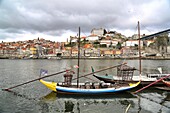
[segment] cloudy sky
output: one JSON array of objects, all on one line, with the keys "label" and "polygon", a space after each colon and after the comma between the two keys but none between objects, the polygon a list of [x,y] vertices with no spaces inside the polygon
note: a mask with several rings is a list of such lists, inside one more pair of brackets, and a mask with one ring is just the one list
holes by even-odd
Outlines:
[{"label": "cloudy sky", "polygon": [[64,41],[71,36],[76,36],[78,32],[78,27],[81,26],[81,35],[88,36],[93,28],[104,28],[107,30],[111,30],[119,32],[126,36],[130,36],[133,34],[137,33],[137,21],[140,21],[141,27],[141,34],[151,34],[163,30],[170,29],[170,0],[0,0],[0,41],[13,41],[33,39],[40,37],[54,41]]}]

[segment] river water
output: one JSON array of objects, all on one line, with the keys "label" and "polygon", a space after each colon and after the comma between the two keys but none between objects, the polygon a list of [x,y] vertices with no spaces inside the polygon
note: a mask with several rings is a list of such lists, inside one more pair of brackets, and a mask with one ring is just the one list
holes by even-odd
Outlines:
[{"label": "river water", "polygon": [[[149,88],[141,92],[137,95],[134,95],[128,92],[114,94],[101,96],[88,96],[80,97],[76,95],[69,96],[59,95],[51,91],[45,87],[38,81],[32,83],[15,88],[10,92],[0,90],[0,113],[61,113],[65,112],[78,113],[126,113],[124,112],[131,113],[170,113],[170,92],[166,91],[159,90],[154,88]],[[77,60],[73,59],[51,60],[18,60],[0,59],[0,89],[6,88],[28,81],[39,77],[40,69],[47,69],[49,74],[55,73],[66,69],[67,68],[73,68],[74,72],[77,70],[73,66],[77,64]],[[91,72],[91,65],[96,70],[116,65],[122,62],[122,60],[90,60],[92,59],[86,60],[82,59],[80,62],[80,76],[87,74]],[[142,71],[149,73],[158,73],[157,68],[161,66],[164,73],[170,73],[170,60],[142,60]],[[45,79],[47,80],[56,81],[56,82],[63,81],[62,73],[61,75],[54,76]],[[138,68],[138,64],[139,64],[138,60],[125,60],[131,66]],[[111,74],[116,75],[116,69],[112,69],[104,72],[98,74]],[[82,78],[80,82],[86,81],[88,79]],[[135,72],[135,75],[138,75],[138,72]],[[94,79],[91,75],[90,78]],[[76,74],[73,76],[76,77]]]}]

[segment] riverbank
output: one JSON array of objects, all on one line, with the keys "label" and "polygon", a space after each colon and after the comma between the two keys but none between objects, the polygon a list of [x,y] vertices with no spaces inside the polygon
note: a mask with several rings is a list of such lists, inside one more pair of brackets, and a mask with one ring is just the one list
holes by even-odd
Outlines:
[{"label": "riverbank", "polygon": [[[56,60],[67,59],[76,59],[79,57],[73,56],[69,56],[55,57],[23,57],[9,56],[2,56],[1,54],[0,59],[52,59]],[[136,60],[140,58],[136,56],[129,56],[115,57],[102,56],[100,57],[87,57],[81,56],[80,59],[109,59],[107,60],[114,59],[123,59],[121,60],[125,59],[132,60]],[[148,56],[146,57],[141,57],[142,60],[170,60],[170,56]]]},{"label": "riverbank", "polygon": [[[120,59],[125,60],[123,59],[133,60],[137,60],[140,58],[138,57],[80,57],[80,59],[109,59],[107,60],[114,59]],[[154,56],[150,57],[141,57],[142,60],[170,60],[170,57],[165,57],[163,56],[161,57],[159,56],[160,57],[156,56],[152,57]],[[62,57],[62,59],[77,59],[77,57]]]}]

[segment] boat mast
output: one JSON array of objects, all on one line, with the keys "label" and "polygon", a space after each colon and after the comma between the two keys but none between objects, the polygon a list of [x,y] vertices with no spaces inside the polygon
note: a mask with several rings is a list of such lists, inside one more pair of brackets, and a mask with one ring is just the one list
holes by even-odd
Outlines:
[{"label": "boat mast", "polygon": [[77,73],[77,79],[78,77],[77,82],[77,89],[79,85],[79,67],[80,61],[79,63],[80,57],[80,26],[79,28],[79,32],[78,35],[79,33],[78,40],[78,62],[77,66],[78,64]]},{"label": "boat mast", "polygon": [[138,20],[138,32],[139,44],[138,48],[139,52],[139,69],[140,79],[141,77],[141,47],[140,34],[140,24]]}]

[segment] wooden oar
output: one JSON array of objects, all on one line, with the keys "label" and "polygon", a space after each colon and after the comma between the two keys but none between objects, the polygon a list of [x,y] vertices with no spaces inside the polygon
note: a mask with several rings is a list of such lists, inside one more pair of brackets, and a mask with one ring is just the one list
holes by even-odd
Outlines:
[{"label": "wooden oar", "polygon": [[167,78],[170,77],[170,75],[168,75],[166,76],[161,78],[155,81],[144,87],[134,92],[135,93],[137,93],[145,89],[158,82],[162,81],[162,80]]},{"label": "wooden oar", "polygon": [[122,65],[126,65],[128,63],[122,63],[124,64],[120,64],[115,66],[108,67],[97,71],[89,73],[90,74],[86,74],[77,78],[71,79],[74,80],[84,77],[91,75],[95,73],[101,72],[107,70],[114,68],[115,68]]},{"label": "wooden oar", "polygon": [[68,71],[70,70],[64,70],[66,71],[62,71],[52,74],[41,77],[40,77],[36,79],[31,80],[17,85],[4,89],[1,90],[8,91],[11,89],[24,85],[38,80],[52,76],[57,75]]}]

